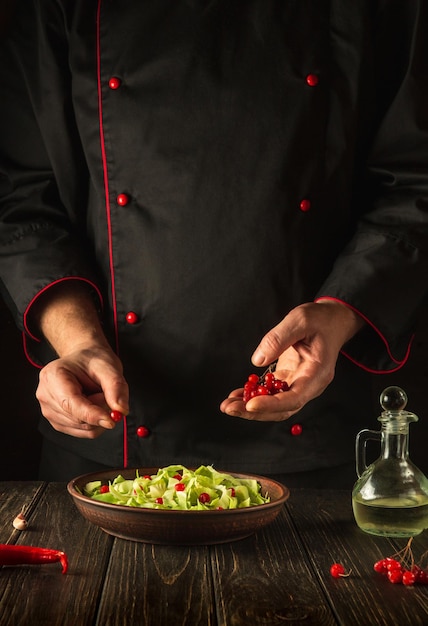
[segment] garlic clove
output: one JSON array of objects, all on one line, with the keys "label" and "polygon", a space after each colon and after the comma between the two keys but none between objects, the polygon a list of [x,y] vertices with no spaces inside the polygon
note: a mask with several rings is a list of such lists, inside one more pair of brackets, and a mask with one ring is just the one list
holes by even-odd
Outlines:
[{"label": "garlic clove", "polygon": [[16,529],[21,531],[26,529],[28,527],[28,523],[23,514],[21,513],[20,513],[14,518],[13,523],[13,527]]}]

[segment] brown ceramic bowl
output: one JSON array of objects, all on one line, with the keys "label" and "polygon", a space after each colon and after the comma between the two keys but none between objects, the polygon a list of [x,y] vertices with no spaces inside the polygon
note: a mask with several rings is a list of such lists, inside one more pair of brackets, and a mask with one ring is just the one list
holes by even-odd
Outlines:
[{"label": "brown ceramic bowl", "polygon": [[[274,520],[289,496],[288,488],[276,481],[256,475],[232,474],[239,478],[254,478],[260,483],[263,496],[269,493],[270,503],[245,508],[229,510],[196,511],[148,509],[106,503],[94,500],[82,494],[84,485],[91,481],[99,480],[108,482],[120,474],[126,479],[135,477],[136,469],[116,469],[105,472],[96,472],[77,477],[68,483],[67,488],[78,510],[84,517],[107,533],[120,538],[146,543],[172,545],[206,545],[230,542],[247,537]],[[141,475],[157,473],[157,468],[146,468],[138,470]]]}]

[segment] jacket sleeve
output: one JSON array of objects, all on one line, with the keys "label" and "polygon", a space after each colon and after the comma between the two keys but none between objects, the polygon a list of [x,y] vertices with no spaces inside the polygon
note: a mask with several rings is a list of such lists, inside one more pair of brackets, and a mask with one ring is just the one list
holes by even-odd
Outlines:
[{"label": "jacket sleeve", "polygon": [[[0,83],[4,91],[0,100],[0,281],[1,294],[14,315],[17,326],[26,331],[29,343],[37,341],[28,322],[30,309],[40,293],[61,280],[83,280],[92,288],[98,301],[101,297],[94,260],[87,256],[83,220],[78,210],[88,192],[88,179],[73,117],[67,110],[67,102],[71,102],[67,88],[68,80],[62,20],[53,10],[50,16],[50,30],[45,28],[43,38],[36,39],[41,18],[37,19],[33,3],[25,0],[12,22],[8,34],[0,43]],[[76,181],[76,189],[67,194],[67,205],[58,189],[53,155],[48,154],[43,138],[46,132],[65,132],[60,141],[69,141],[69,168],[74,170],[69,178]],[[62,90],[63,109],[58,111],[58,115],[63,115],[69,128],[62,131],[52,118],[49,129],[41,128],[41,117],[38,113],[43,105],[41,95],[49,99],[49,89]],[[59,59],[50,65],[41,62],[39,57],[50,45],[57,53],[45,57]],[[38,85],[39,95],[33,86]]]},{"label": "jacket sleeve", "polygon": [[418,309],[426,293],[428,284],[428,44],[428,16],[427,3],[422,0],[406,2],[383,2],[384,11],[379,14],[374,39],[376,48],[373,56],[374,92],[371,96],[376,107],[374,118],[376,122],[370,139],[364,171],[356,184],[355,209],[360,217],[355,233],[336,261],[332,271],[318,293],[318,298],[329,297],[346,303],[366,319],[365,329],[344,348],[344,354],[366,369],[376,372],[391,371],[401,366],[407,358]]}]

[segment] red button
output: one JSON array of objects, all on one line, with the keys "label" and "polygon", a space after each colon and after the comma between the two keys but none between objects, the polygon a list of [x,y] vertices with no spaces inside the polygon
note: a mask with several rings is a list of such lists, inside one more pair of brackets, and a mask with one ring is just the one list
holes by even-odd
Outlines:
[{"label": "red button", "polygon": [[129,202],[130,201],[130,197],[128,194],[122,193],[118,195],[116,200],[118,205],[122,206],[126,206]]},{"label": "red button", "polygon": [[314,74],[308,74],[306,77],[306,82],[309,86],[313,87],[319,84],[319,79],[318,75]]},{"label": "red button", "polygon": [[138,321],[138,316],[135,312],[131,311],[126,314],[126,320],[128,324],[136,324]]},{"label": "red button", "polygon": [[141,438],[147,438],[150,434],[150,432],[148,428],[144,426],[139,426],[136,431],[137,436]]},{"label": "red button", "polygon": [[115,77],[111,77],[109,81],[109,85],[110,89],[114,90],[118,89],[121,85],[121,81],[119,78]]},{"label": "red button", "polygon": [[303,429],[301,424],[295,424],[291,427],[290,431],[291,435],[296,436],[298,436],[302,434],[302,431]]},{"label": "red button", "polygon": [[301,211],[306,212],[311,208],[311,201],[308,199],[302,199],[299,206]]}]

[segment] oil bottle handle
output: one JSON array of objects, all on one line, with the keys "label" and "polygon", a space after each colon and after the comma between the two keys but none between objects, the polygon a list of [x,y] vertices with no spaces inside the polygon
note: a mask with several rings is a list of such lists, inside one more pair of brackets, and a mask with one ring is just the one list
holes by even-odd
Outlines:
[{"label": "oil bottle handle", "polygon": [[367,441],[371,440],[376,441],[381,441],[381,432],[367,429],[366,429],[359,432],[356,437],[356,471],[359,478],[367,468],[366,459],[366,447]]}]

